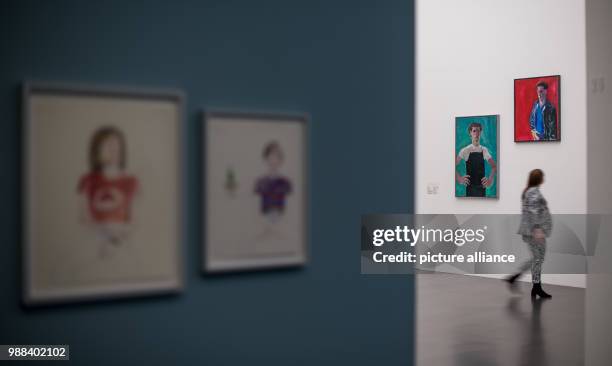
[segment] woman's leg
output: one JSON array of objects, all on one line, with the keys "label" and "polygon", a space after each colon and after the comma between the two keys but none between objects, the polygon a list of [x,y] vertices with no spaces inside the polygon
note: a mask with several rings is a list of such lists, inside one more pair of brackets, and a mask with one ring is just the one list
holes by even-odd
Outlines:
[{"label": "woman's leg", "polygon": [[518,273],[521,274],[526,271],[532,269],[533,269],[533,264],[535,256],[533,252],[533,250],[531,246],[532,241],[532,237],[531,236],[523,235],[522,239],[528,246],[532,253],[532,258],[522,264],[520,268]]},{"label": "woman's leg", "polygon": [[528,246],[532,253],[531,267],[532,279],[532,283],[539,284],[541,280],[541,270],[545,255],[546,247],[545,241],[539,242],[534,239],[531,236],[528,242]]},{"label": "woman's leg", "polygon": [[530,240],[529,246],[533,254],[532,267],[531,271],[532,275],[533,287],[531,293],[531,297],[534,298],[539,295],[542,298],[551,298],[552,296],[544,291],[541,286],[541,270],[545,255],[546,248],[546,244],[545,240],[539,242],[535,240]]},{"label": "woman's leg", "polygon": [[[515,281],[526,271],[533,268],[533,264],[535,255],[533,255],[533,249],[532,251],[532,258],[525,262],[519,267],[519,271],[513,275],[506,277],[505,280],[510,286],[511,291],[518,292]],[[531,240],[530,236],[523,235],[522,240],[527,244],[531,250],[531,246],[530,244]]]}]

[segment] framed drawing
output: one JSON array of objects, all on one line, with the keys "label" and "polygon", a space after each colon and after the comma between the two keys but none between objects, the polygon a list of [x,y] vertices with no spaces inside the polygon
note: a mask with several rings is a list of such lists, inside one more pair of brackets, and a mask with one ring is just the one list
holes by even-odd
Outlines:
[{"label": "framed drawing", "polygon": [[499,167],[498,144],[498,115],[485,115],[481,116],[455,117],[455,197],[467,197],[498,198],[498,173]]},{"label": "framed drawing", "polygon": [[561,137],[560,112],[561,106],[560,75],[548,76],[514,79],[514,138],[515,142],[529,142],[560,141]]},{"label": "framed drawing", "polygon": [[24,198],[23,203],[24,227],[24,303],[31,304],[77,301],[150,294],[178,292],[182,289],[181,230],[181,162],[180,143],[183,97],[179,91],[116,89],[38,83],[26,83],[23,90],[24,142]]},{"label": "framed drawing", "polygon": [[249,113],[213,110],[204,112],[205,167],[204,171],[205,197],[203,268],[209,272],[258,269],[274,267],[304,265],[307,259],[307,130],[308,118],[304,115]]}]

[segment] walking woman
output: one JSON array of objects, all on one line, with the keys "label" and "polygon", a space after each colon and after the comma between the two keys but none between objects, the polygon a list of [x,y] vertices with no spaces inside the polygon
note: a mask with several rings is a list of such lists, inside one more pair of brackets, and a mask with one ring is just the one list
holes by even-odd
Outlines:
[{"label": "walking woman", "polygon": [[544,260],[546,248],[546,238],[550,236],[552,228],[552,219],[546,201],[538,188],[544,181],[544,175],[541,169],[535,169],[530,172],[527,186],[524,190],[522,196],[522,214],[520,226],[518,232],[527,244],[532,253],[532,259],[522,265],[519,272],[505,279],[509,284],[513,291],[516,286],[516,281],[524,271],[531,269],[533,283],[533,287],[531,291],[531,297],[551,298],[552,296],[544,291],[541,286],[541,268]]}]

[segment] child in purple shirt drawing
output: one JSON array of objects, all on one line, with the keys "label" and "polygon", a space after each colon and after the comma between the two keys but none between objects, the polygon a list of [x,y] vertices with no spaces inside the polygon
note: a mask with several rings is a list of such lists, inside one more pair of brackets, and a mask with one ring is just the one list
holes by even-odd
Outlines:
[{"label": "child in purple shirt drawing", "polygon": [[256,180],[254,191],[261,196],[261,204],[260,209],[262,214],[274,221],[284,212],[286,203],[286,196],[291,193],[292,187],[291,183],[289,179],[279,174],[279,170],[284,158],[282,149],[277,141],[271,141],[264,147],[262,156],[268,167],[268,172],[263,176]]}]

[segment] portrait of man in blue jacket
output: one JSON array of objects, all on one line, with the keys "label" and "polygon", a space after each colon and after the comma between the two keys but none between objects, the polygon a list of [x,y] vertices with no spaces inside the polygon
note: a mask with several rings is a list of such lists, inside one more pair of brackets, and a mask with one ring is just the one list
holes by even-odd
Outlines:
[{"label": "portrait of man in blue jacket", "polygon": [[532,139],[536,141],[543,140],[558,140],[557,121],[557,113],[555,108],[551,102],[547,99],[548,85],[545,81],[541,81],[536,85],[538,98],[534,103],[532,107],[529,119],[531,131]]}]

